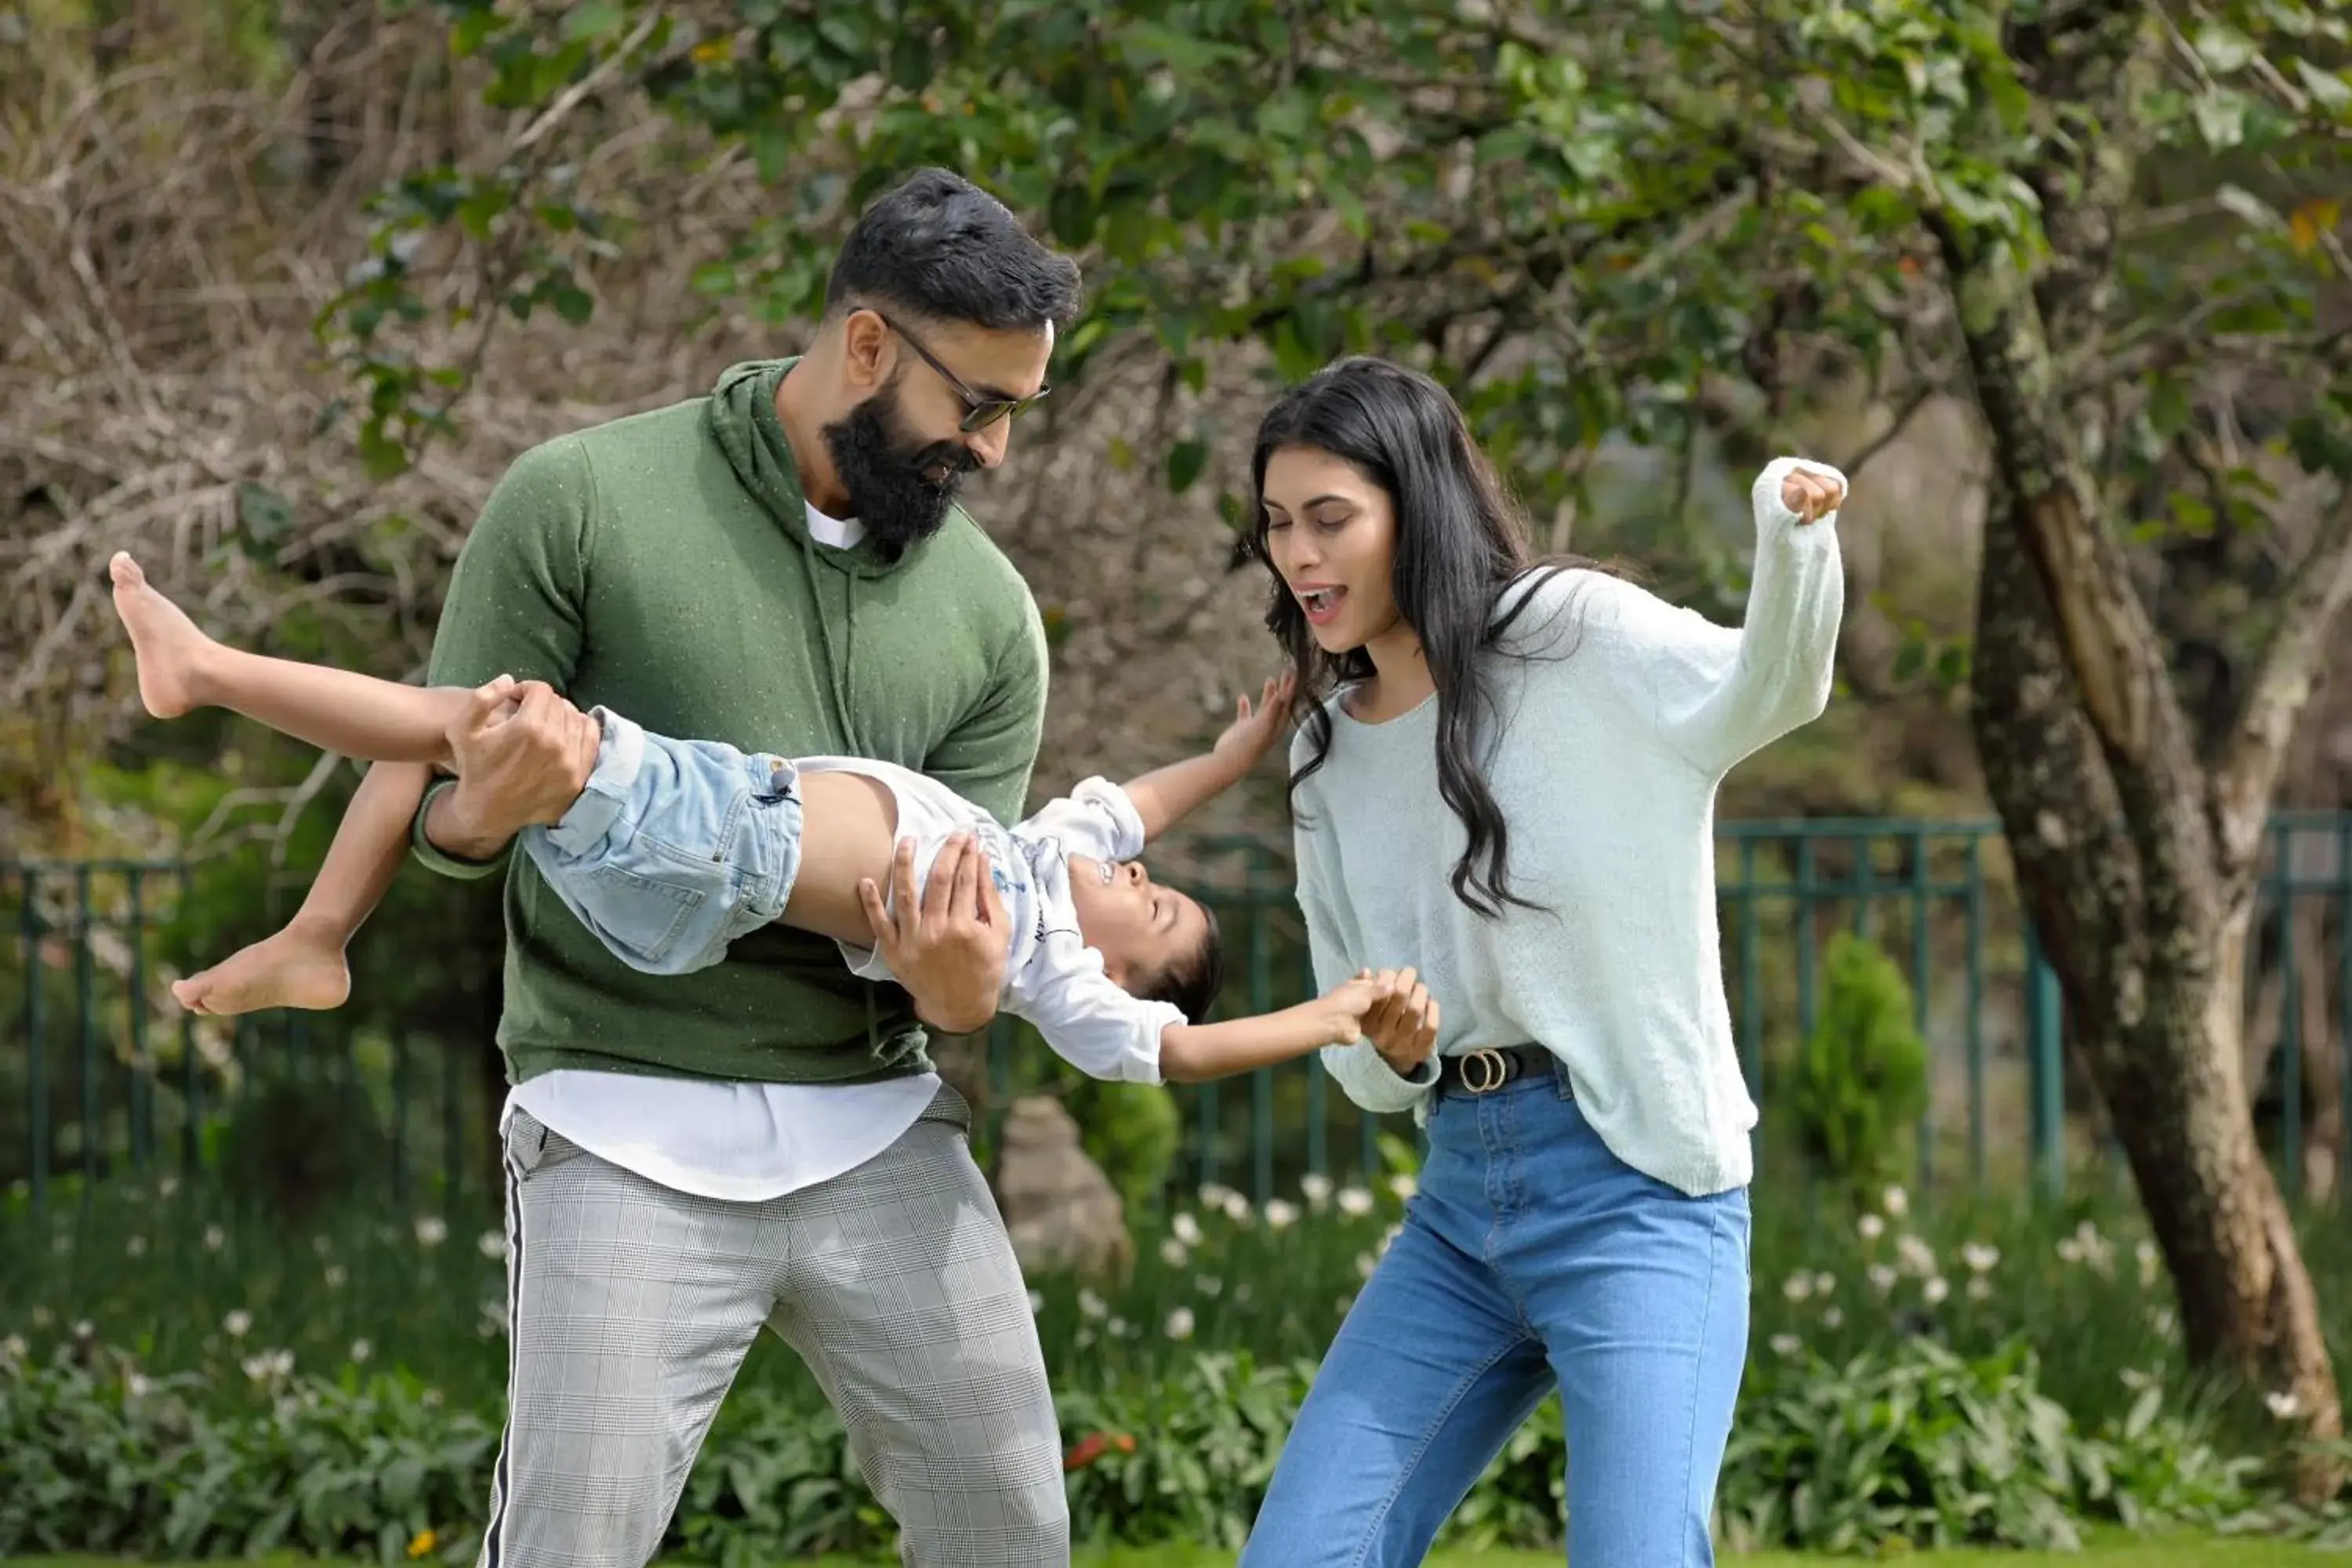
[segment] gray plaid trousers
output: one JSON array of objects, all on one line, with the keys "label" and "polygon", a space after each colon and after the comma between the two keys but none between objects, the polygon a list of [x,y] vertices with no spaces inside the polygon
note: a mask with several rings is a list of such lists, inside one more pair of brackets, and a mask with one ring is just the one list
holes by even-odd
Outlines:
[{"label": "gray plaid trousers", "polygon": [[641,1568],[655,1553],[719,1403],[763,1322],[799,1352],[832,1401],[866,1482],[900,1526],[902,1563],[961,1568],[1035,1568],[1069,1563],[1069,1529],[1057,1426],[1025,1286],[994,1203],[968,1151],[966,1104],[946,1088],[920,1120],[885,1152],[838,1178],[762,1203],[732,1203],[679,1194],[588,1153],[517,1110],[506,1138],[510,1353],[508,1422],[497,1460],[480,1568]]}]

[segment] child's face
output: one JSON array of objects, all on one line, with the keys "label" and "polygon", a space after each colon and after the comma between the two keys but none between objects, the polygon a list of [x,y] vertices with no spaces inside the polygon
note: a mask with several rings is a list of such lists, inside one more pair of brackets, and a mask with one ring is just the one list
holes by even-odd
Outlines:
[{"label": "child's face", "polygon": [[1081,933],[1087,943],[1103,954],[1107,977],[1123,987],[1159,977],[1177,957],[1197,951],[1207,936],[1207,913],[1190,896],[1155,884],[1139,861],[1110,862],[1073,856],[1068,862],[1071,890]]}]

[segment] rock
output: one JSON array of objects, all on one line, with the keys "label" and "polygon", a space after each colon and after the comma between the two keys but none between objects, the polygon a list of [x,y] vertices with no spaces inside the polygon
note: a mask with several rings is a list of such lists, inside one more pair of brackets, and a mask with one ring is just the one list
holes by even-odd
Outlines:
[{"label": "rock", "polygon": [[1012,1102],[1000,1134],[993,1188],[1024,1272],[1037,1274],[1066,1271],[1088,1278],[1115,1277],[1133,1263],[1133,1245],[1125,1224],[1122,1200],[1109,1180],[1081,1147],[1079,1126],[1057,1099],[1033,1095]]}]

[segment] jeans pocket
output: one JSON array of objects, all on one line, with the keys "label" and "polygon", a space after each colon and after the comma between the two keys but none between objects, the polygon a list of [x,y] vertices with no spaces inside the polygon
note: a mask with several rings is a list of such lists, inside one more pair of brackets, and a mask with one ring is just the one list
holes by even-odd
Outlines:
[{"label": "jeans pocket", "polygon": [[572,884],[597,936],[645,967],[658,971],[670,958],[683,932],[709,897],[707,891],[684,881],[646,876],[608,861],[593,867]]}]

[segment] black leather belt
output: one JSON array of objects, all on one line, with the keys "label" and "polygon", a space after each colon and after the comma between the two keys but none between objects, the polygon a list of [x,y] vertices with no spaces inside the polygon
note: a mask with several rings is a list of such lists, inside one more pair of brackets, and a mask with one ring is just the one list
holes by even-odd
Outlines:
[{"label": "black leather belt", "polygon": [[1533,1043],[1504,1047],[1482,1047],[1441,1058],[1438,1089],[1440,1093],[1462,1093],[1476,1096],[1491,1093],[1527,1075],[1554,1076],[1558,1069],[1558,1059],[1548,1048]]}]

